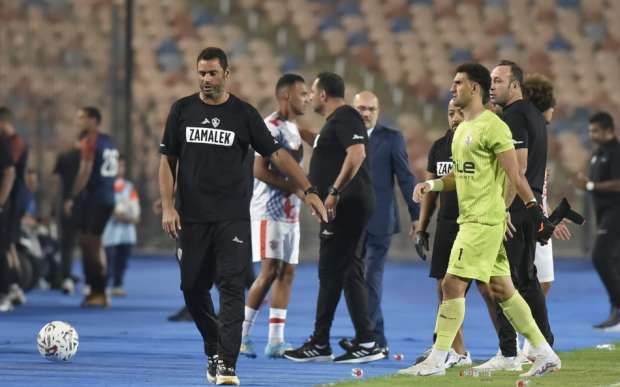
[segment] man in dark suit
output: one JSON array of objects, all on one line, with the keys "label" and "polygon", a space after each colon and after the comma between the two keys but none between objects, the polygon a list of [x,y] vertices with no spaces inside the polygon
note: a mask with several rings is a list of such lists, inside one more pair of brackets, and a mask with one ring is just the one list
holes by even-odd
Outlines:
[{"label": "man in dark suit", "polygon": [[[377,343],[387,355],[389,351],[384,330],[384,322],[381,307],[382,287],[384,267],[392,236],[400,231],[398,210],[394,188],[396,179],[404,199],[407,204],[411,220],[409,235],[413,237],[415,228],[414,223],[418,220],[419,206],[412,199],[412,194],[415,183],[415,179],[409,168],[409,163],[404,138],[400,132],[386,127],[377,123],[379,112],[378,98],[371,91],[363,91],[354,96],[352,105],[361,114],[368,132],[372,180],[376,196],[376,204],[375,211],[370,219],[365,236],[366,260],[366,271],[365,279],[368,291],[368,308],[370,320],[373,324]],[[347,346],[348,342],[344,341],[340,345]]]}]

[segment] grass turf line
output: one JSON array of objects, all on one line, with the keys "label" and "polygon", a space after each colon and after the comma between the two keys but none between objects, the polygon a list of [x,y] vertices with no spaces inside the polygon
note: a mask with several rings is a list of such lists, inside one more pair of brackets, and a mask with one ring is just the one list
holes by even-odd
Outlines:
[{"label": "grass turf line", "polygon": [[[620,386],[620,343],[615,343],[615,350],[597,349],[588,349],[559,353],[562,363],[562,367],[560,371],[548,374],[543,377],[530,378],[527,387],[544,386],[580,387],[609,386]],[[420,377],[397,375],[343,382],[333,385],[339,387],[378,387],[423,386],[469,386],[473,387],[488,386],[515,386],[520,374],[531,367],[527,364],[522,372],[501,372],[493,373],[491,377],[475,377],[459,376],[459,371],[466,368],[455,368],[447,370],[446,376],[432,377]]]}]

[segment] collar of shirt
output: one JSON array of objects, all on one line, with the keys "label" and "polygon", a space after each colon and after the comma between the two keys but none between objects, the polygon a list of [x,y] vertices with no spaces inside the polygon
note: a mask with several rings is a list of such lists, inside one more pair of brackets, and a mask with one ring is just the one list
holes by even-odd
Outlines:
[{"label": "collar of shirt", "polygon": [[372,127],[374,128],[367,129],[367,134],[369,138],[376,127]]}]

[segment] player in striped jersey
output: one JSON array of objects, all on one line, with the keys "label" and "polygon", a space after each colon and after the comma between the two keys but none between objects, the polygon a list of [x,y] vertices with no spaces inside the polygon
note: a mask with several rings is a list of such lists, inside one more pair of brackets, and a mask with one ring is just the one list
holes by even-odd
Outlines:
[{"label": "player in striped jersey", "polygon": [[[298,191],[294,187],[267,159],[257,155],[254,164],[254,188],[250,208],[252,227],[252,249],[254,262],[261,262],[261,271],[249,291],[245,308],[245,316],[242,328],[242,340],[240,353],[250,357],[256,357],[253,343],[250,337],[250,332],[258,314],[258,310],[269,289],[273,286],[269,319],[269,336],[265,352],[268,357],[282,357],[284,351],[293,347],[284,341],[284,329],[295,266],[298,262],[300,233],[299,228],[299,215],[303,193]],[[273,137],[301,164],[303,153],[302,141],[297,125],[292,121],[298,116],[304,114],[306,108],[308,91],[304,80],[301,76],[293,74],[285,74],[278,81],[276,87],[276,97],[279,106],[278,110],[264,119]]]}]

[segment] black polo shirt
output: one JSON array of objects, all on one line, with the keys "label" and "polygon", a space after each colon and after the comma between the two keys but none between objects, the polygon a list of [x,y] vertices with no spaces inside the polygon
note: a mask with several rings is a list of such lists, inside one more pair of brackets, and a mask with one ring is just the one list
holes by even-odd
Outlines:
[{"label": "black polo shirt", "polygon": [[218,105],[209,105],[203,102],[197,93],[175,101],[168,116],[160,148],[160,153],[178,158],[179,170],[177,179],[176,206],[182,221],[188,223],[204,223],[228,220],[249,219],[249,204],[252,194],[252,171],[249,167],[249,158],[253,157],[251,147],[264,157],[268,157],[281,146],[271,135],[262,118],[255,108],[231,94],[227,101]]},{"label": "black polo shirt", "polygon": [[[525,174],[527,180],[539,203],[542,203],[542,196],[547,159],[547,134],[546,123],[543,115],[530,101],[522,99],[504,107],[502,117],[511,130],[515,149],[528,148],[527,167]],[[526,209],[523,202],[518,195],[510,207],[511,212]]]},{"label": "black polo shirt", "polygon": [[[600,145],[593,153],[591,160],[590,180],[595,183],[604,181],[620,179],[620,143],[615,136],[614,139],[606,143]],[[620,192],[601,192],[593,191],[592,194],[597,214],[606,209],[611,207],[620,206]]]},{"label": "black polo shirt", "polygon": [[[440,178],[447,175],[452,171],[453,163],[451,149],[451,145],[454,133],[452,130],[448,130],[443,137],[434,142],[429,152],[428,158],[427,171]],[[456,222],[459,212],[457,196],[456,190],[452,191],[443,191],[439,193],[440,203],[438,214],[438,219],[441,220]]]},{"label": "black polo shirt", "polygon": [[310,181],[318,188],[321,198],[326,198],[329,185],[333,185],[340,172],[346,156],[346,150],[350,145],[363,144],[367,155],[356,175],[342,190],[340,199],[343,200],[350,196],[363,196],[374,197],[374,193],[370,175],[368,144],[368,135],[362,117],[354,108],[348,105],[342,105],[326,118],[326,122],[315,141],[313,153],[310,163]]}]

